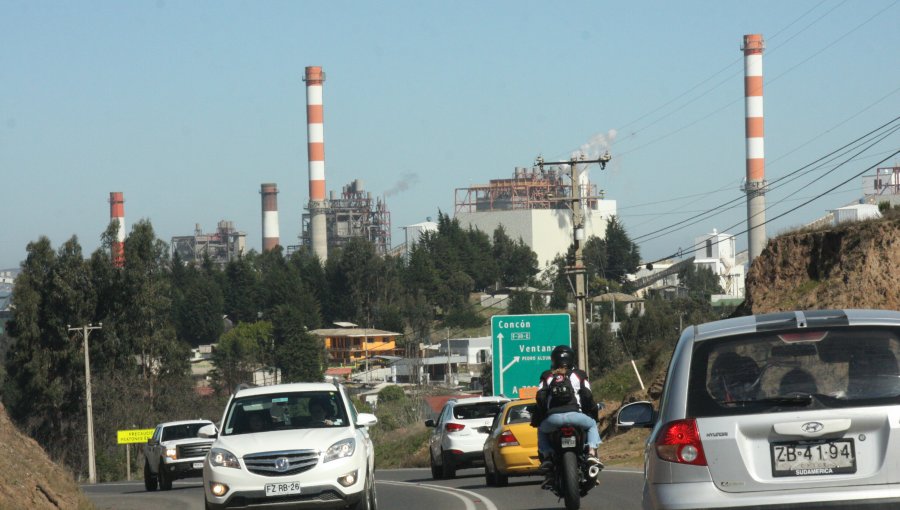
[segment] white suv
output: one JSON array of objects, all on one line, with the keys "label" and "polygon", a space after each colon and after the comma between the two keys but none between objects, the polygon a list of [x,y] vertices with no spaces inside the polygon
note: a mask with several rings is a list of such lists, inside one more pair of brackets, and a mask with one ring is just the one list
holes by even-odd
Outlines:
[{"label": "white suv", "polygon": [[425,425],[434,429],[429,442],[431,471],[434,479],[455,478],[457,468],[484,465],[483,448],[492,421],[509,398],[494,396],[451,400],[446,403],[436,422],[432,419],[426,420]]},{"label": "white suv", "polygon": [[[297,383],[242,389],[231,397],[221,421],[222,427],[204,463],[203,474],[206,509],[266,507],[375,509],[377,505],[374,481],[374,449],[366,428],[377,423],[375,415],[357,412],[342,386],[324,383]],[[201,431],[201,435],[217,436],[215,428],[211,426]]]}]

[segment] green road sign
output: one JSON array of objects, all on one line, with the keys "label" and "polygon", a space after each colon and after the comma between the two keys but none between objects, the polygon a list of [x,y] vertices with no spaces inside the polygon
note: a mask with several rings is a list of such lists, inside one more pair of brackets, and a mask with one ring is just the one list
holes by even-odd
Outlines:
[{"label": "green road sign", "polygon": [[491,318],[491,327],[493,354],[492,371],[493,394],[511,397],[519,397],[519,389],[536,387],[542,372],[550,368],[550,354],[557,345],[571,345],[570,314],[558,314],[512,315],[496,315]]}]

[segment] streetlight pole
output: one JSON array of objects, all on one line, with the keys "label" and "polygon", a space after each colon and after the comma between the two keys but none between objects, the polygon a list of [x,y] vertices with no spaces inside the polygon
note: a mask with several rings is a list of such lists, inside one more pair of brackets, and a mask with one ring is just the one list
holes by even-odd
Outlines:
[{"label": "streetlight pole", "polygon": [[582,154],[579,158],[573,157],[568,161],[546,162],[539,156],[537,164],[542,170],[544,165],[569,165],[573,191],[571,201],[571,206],[573,217],[573,233],[575,249],[575,258],[574,265],[568,268],[567,273],[575,277],[576,344],[575,349],[578,360],[578,367],[586,373],[589,373],[586,327],[586,291],[585,270],[583,256],[583,246],[585,239],[585,221],[582,200],[595,197],[583,197],[582,192],[579,164],[598,163],[603,170],[611,158],[608,152],[596,159],[586,160]]},{"label": "streetlight pole", "polygon": [[82,333],[83,341],[86,388],[86,404],[87,426],[88,459],[89,465],[89,484],[97,484],[93,425],[91,379],[89,351],[89,335],[92,330],[102,329],[102,322],[95,326],[90,323],[81,327],[72,327],[67,325],[68,331],[79,331]]}]

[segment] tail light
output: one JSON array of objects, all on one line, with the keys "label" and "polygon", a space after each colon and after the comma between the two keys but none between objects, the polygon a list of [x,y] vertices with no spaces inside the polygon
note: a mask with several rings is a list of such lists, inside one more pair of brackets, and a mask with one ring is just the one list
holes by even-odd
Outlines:
[{"label": "tail light", "polygon": [[559,429],[562,436],[566,437],[570,437],[574,435],[575,435],[575,428],[570,426],[564,426]]},{"label": "tail light", "polygon": [[659,457],[665,461],[702,466],[707,466],[707,462],[702,445],[696,423],[694,419],[672,421],[666,424],[661,431],[656,442],[656,450]]},{"label": "tail light", "polygon": [[518,446],[519,444],[518,440],[510,430],[505,430],[498,438],[498,447],[502,448],[506,446]]},{"label": "tail light", "polygon": [[465,427],[465,425],[456,423],[447,423],[445,426],[445,430],[448,432],[457,432],[463,430]]}]

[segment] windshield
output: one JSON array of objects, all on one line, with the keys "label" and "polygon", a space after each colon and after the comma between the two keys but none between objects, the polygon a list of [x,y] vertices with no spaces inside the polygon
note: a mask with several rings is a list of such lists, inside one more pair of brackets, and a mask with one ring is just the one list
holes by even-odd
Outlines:
[{"label": "windshield", "polygon": [[336,391],[282,393],[267,395],[258,395],[234,399],[228,411],[222,432],[223,436],[281,430],[338,427],[346,427],[349,423],[340,393]]},{"label": "windshield", "polygon": [[211,424],[210,422],[202,422],[200,423],[193,423],[168,426],[164,428],[161,441],[169,441],[181,439],[194,438],[198,438],[198,431],[200,428]]},{"label": "windshield", "polygon": [[699,342],[692,357],[689,403],[689,414],[700,417],[757,412],[761,409],[790,411],[806,407],[842,407],[866,405],[900,404],[900,372],[897,361],[900,347],[897,330],[886,328],[834,328],[836,329],[746,335],[725,341],[713,340]]}]

